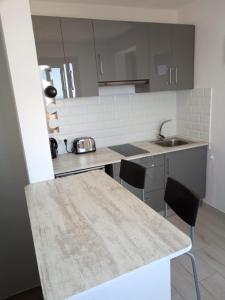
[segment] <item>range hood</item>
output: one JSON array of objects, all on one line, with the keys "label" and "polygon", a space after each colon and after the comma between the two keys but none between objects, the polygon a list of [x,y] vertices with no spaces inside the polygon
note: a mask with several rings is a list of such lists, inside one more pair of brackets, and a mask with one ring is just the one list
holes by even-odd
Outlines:
[{"label": "range hood", "polygon": [[149,79],[143,79],[139,80],[129,80],[113,81],[98,81],[98,86],[111,86],[128,85],[148,85],[149,83]]}]

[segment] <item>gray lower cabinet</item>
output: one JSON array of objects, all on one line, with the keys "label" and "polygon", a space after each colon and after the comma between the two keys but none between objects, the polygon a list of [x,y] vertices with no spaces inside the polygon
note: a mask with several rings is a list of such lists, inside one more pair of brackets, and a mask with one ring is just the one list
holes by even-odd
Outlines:
[{"label": "gray lower cabinet", "polygon": [[156,211],[158,212],[163,211],[164,207],[164,196],[165,192],[164,188],[162,189],[156,190],[149,192],[145,194],[145,203],[147,204]]},{"label": "gray lower cabinet", "polygon": [[151,73],[150,80],[150,91],[178,90],[187,89],[193,89],[194,67],[194,55],[195,33],[195,27],[192,25],[170,24],[153,24],[155,23],[149,25],[149,36],[150,58],[150,69]]},{"label": "gray lower cabinet", "polygon": [[201,199],[205,198],[206,188],[206,171],[207,151],[207,147],[200,147],[186,150],[178,151],[169,153],[165,155],[165,183],[166,183],[168,176],[178,181],[187,187]]},{"label": "gray lower cabinet", "polygon": [[[157,155],[159,156],[154,156],[133,160],[134,162],[143,166],[147,169],[146,173],[145,190],[145,202],[155,210],[159,211],[163,209],[163,204],[165,181],[164,177],[165,173],[164,155]],[[108,172],[114,179],[120,182],[119,174],[120,168],[120,163],[117,163],[110,166]],[[142,197],[142,190],[135,188],[124,182],[123,181],[123,186],[131,192],[141,199]]]},{"label": "gray lower cabinet", "polygon": [[[207,151],[207,147],[205,146],[185,150],[177,151],[162,155],[152,156],[134,160],[134,162],[143,166],[147,169],[145,188],[145,202],[151,207],[157,211],[162,211],[164,208],[164,197],[166,182],[168,177],[173,178],[183,184],[193,192],[201,199],[205,198],[206,188],[206,173]],[[120,162],[106,167],[106,172],[116,180],[120,182],[119,174],[120,170]],[[142,191],[131,186],[123,181],[123,186],[127,188],[131,192],[141,199],[142,197]]]}]

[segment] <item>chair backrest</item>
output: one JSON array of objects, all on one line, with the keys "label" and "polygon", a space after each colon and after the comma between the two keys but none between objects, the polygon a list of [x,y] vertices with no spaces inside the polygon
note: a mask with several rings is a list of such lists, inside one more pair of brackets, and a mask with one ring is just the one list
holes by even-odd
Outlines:
[{"label": "chair backrest", "polygon": [[146,172],[146,168],[133,162],[125,160],[121,160],[120,173],[120,178],[124,181],[132,186],[140,189],[144,189]]},{"label": "chair backrest", "polygon": [[165,196],[164,199],[167,204],[172,208],[177,215],[187,223],[192,226],[195,226],[198,211],[200,200],[188,189],[183,185],[177,181],[171,178],[168,178],[166,186]]}]

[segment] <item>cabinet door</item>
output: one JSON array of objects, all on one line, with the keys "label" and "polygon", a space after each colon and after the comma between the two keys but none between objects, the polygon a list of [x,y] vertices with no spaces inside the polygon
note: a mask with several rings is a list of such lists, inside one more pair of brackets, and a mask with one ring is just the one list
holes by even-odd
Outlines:
[{"label": "cabinet door", "polygon": [[93,20],[95,40],[96,54],[98,77],[98,81],[119,81],[126,80],[149,79],[149,73],[147,61],[148,61],[147,24],[142,23],[115,21]]},{"label": "cabinet door", "polygon": [[173,53],[173,85],[175,90],[186,89],[193,89],[194,71],[194,53],[195,31],[195,26],[189,25],[173,25],[172,37]]},{"label": "cabinet door", "polygon": [[164,196],[165,190],[163,189],[158,189],[160,190],[156,190],[149,192],[145,193],[145,203],[147,204],[153,209],[158,212],[163,211],[164,207]]},{"label": "cabinet door", "polygon": [[184,185],[197,195],[201,199],[205,197],[206,187],[206,173],[207,151],[207,147],[201,147],[197,148],[179,151],[173,152],[166,154],[166,158],[165,162],[166,166],[166,174],[165,179],[167,180],[168,176],[178,181]]},{"label": "cabinet door", "polygon": [[64,56],[62,38],[61,30],[60,25],[60,18],[56,17],[32,16],[33,27],[37,52],[38,62],[39,65],[52,65],[53,61],[55,65],[59,65],[64,63]]},{"label": "cabinet door", "polygon": [[97,78],[97,74],[95,57],[94,40],[92,24],[91,20],[84,19],[62,18],[61,21],[62,32],[64,49],[65,54],[66,68],[67,73],[70,97],[93,96],[98,95]]},{"label": "cabinet door", "polygon": [[173,58],[172,51],[172,41],[171,37],[172,31],[172,25],[168,24],[157,24],[153,23],[149,25],[149,36],[150,54],[149,52],[150,58],[150,91],[158,91],[171,90],[173,89],[172,82],[172,56]]},{"label": "cabinet door", "polygon": [[41,72],[42,79],[49,81],[52,80],[53,85],[57,88],[57,99],[63,99],[68,97],[68,88],[66,84],[65,67],[65,63],[62,38],[60,23],[60,18],[54,17],[32,16],[33,27],[36,46],[37,56],[39,65],[46,65],[51,67],[50,72]]}]

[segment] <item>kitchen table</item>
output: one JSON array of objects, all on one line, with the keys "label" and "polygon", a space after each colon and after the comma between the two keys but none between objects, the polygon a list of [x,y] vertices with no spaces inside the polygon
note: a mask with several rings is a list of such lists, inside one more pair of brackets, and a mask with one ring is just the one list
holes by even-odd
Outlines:
[{"label": "kitchen table", "polygon": [[167,300],[171,299],[170,272],[170,260],[191,250],[191,241],[189,237],[174,226],[114,180],[102,171],[97,170],[80,174],[32,184],[25,188],[27,203],[35,248],[42,288],[45,300],[60,300],[64,299],[77,300]]}]

